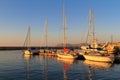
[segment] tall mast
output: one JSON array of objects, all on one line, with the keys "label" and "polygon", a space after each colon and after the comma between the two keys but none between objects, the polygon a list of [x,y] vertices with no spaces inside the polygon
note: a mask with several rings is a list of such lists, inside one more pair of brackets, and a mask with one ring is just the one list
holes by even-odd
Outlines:
[{"label": "tall mast", "polygon": [[26,47],[30,47],[30,26],[28,26],[28,29],[26,38],[24,42],[24,46]]},{"label": "tall mast", "polygon": [[88,44],[90,44],[91,40],[90,42],[90,26],[91,24],[89,20],[88,31],[86,42]]},{"label": "tall mast", "polygon": [[45,45],[47,48],[47,43],[48,31],[48,19],[46,19],[45,24],[46,24],[46,28],[45,33],[46,31],[45,38]]},{"label": "tall mast", "polygon": [[66,37],[66,18],[65,14],[64,5],[63,6],[63,22],[64,34],[64,47],[67,47],[67,43],[66,45],[67,42]]},{"label": "tall mast", "polygon": [[30,47],[30,35],[31,37],[30,32],[30,25],[28,28],[28,47]]},{"label": "tall mast", "polygon": [[[89,19],[88,32],[86,42],[88,44],[94,43],[93,42],[93,38],[94,32],[93,34],[94,30],[92,26],[93,23],[92,18],[92,9],[90,7],[89,14]],[[92,29],[92,38],[91,35],[91,27]]]},{"label": "tall mast", "polygon": [[95,39],[94,26],[94,14],[91,8],[91,20],[92,32],[92,37],[93,41],[92,39],[93,43],[95,43]]},{"label": "tall mast", "polygon": [[90,7],[90,27],[92,30],[92,47],[95,48],[97,46],[95,37],[94,28],[94,13]]}]

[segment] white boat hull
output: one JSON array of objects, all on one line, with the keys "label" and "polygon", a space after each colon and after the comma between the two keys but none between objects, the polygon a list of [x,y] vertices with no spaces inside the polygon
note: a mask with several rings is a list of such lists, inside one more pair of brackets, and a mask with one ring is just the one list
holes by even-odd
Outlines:
[{"label": "white boat hull", "polygon": [[84,56],[86,60],[98,61],[103,62],[113,62],[114,61],[114,57],[107,56],[103,56],[91,55],[85,55],[84,53],[83,57]]},{"label": "white boat hull", "polygon": [[31,55],[32,53],[28,50],[24,50],[24,54],[27,55]]},{"label": "white boat hull", "polygon": [[70,59],[74,59],[78,57],[77,55],[67,54],[61,54],[57,53],[57,56],[61,58]]}]

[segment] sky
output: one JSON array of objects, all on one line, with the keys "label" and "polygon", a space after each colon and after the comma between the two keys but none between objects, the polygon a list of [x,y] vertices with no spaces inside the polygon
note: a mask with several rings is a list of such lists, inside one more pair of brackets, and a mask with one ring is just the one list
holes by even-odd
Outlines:
[{"label": "sky", "polygon": [[100,42],[104,42],[109,41],[111,40],[111,36],[113,36],[113,41],[115,42],[119,42],[120,40],[120,8],[120,0],[0,0],[0,46],[23,46],[27,33],[28,27],[29,25],[31,28],[31,45],[34,46],[44,46],[45,44],[45,30],[46,26],[45,24],[45,20],[48,19],[48,34],[47,41],[48,39],[47,45],[52,46],[54,46],[63,42],[63,19],[62,8],[63,2],[65,7],[65,12],[67,23],[67,31],[66,29],[67,35],[67,43],[75,44],[79,44],[85,41],[87,34],[89,19],[89,10],[91,7],[94,12],[94,19],[95,35],[99,43]]}]

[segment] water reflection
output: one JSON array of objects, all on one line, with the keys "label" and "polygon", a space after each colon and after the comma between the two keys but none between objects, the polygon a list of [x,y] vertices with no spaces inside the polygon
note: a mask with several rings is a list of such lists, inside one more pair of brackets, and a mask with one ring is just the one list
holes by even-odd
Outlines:
[{"label": "water reflection", "polygon": [[61,62],[65,64],[69,64],[69,65],[74,63],[76,61],[74,59],[70,59],[60,58],[58,56],[57,61],[60,62]]},{"label": "water reflection", "polygon": [[59,58],[58,56],[57,61],[63,63],[63,79],[66,80],[67,80],[67,71],[71,69],[71,65],[76,62],[75,61],[74,59],[69,59]]},{"label": "water reflection", "polygon": [[42,80],[48,80],[48,58],[45,56],[40,56],[40,62],[42,70]]},{"label": "water reflection", "polygon": [[[67,59],[59,58],[48,56],[38,56],[38,55],[36,56],[24,55],[25,61],[26,59],[27,69],[27,80],[34,80],[36,78],[40,80],[56,80],[56,78],[59,78],[61,80],[70,80],[68,79],[75,80],[97,80],[97,78],[102,77],[99,75],[102,75],[103,78],[105,76],[103,75],[102,74],[102,73],[107,71],[108,73],[108,69],[112,67],[114,65],[111,63],[97,62],[86,60],[83,61],[71,59]],[[30,76],[34,76],[35,77],[30,77]],[[37,75],[37,76],[34,75],[38,74]],[[36,63],[37,61],[37,65]],[[109,71],[111,71],[110,69]],[[31,62],[31,65],[30,64]],[[30,68],[31,67],[31,70]]]},{"label": "water reflection", "polygon": [[31,55],[24,55],[24,60],[25,58],[27,66],[26,69],[27,67],[27,73],[26,71],[27,75],[27,80],[30,80],[30,63]]},{"label": "water reflection", "polygon": [[83,63],[88,66],[88,80],[96,80],[96,70],[107,69],[111,68],[113,64],[112,63],[98,62],[93,61],[85,60]]},{"label": "water reflection", "polygon": [[45,56],[43,59],[44,59],[43,62],[43,80],[47,80],[48,70],[48,60]]},{"label": "water reflection", "polygon": [[112,67],[113,64],[111,63],[99,62],[87,60],[86,61],[85,59],[84,64],[90,66],[95,69],[106,69]]},{"label": "water reflection", "polygon": [[118,64],[114,63],[114,65],[110,63],[106,63],[96,62],[84,60],[76,60],[78,61],[61,59],[55,57],[47,56],[46,57],[38,55],[35,56],[31,55],[22,55],[22,52],[20,51],[1,51],[0,54],[0,80],[99,80],[119,80],[120,78],[119,74],[120,72],[120,64]]},{"label": "water reflection", "polygon": [[[39,58],[40,62],[41,67],[40,65],[40,67],[42,71],[43,72],[39,72],[42,73],[41,77],[43,77],[39,79],[42,80],[48,80],[48,59],[51,57],[47,58],[49,57],[43,57],[43,56]],[[39,57],[37,56],[39,55],[24,55],[24,60],[25,58],[27,66],[26,71],[27,69],[26,73],[27,75],[26,76],[26,80],[30,80],[30,76],[30,72],[32,72],[33,72],[33,70],[31,71],[30,69],[30,65],[31,63],[30,62],[32,58],[32,62]],[[32,66],[33,68],[34,64],[32,63],[31,67]],[[31,74],[32,75],[34,74],[31,73]]]}]

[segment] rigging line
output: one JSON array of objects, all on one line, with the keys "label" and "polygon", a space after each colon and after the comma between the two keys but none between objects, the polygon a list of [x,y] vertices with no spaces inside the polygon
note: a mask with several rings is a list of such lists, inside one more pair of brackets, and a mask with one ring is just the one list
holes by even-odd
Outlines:
[{"label": "rigging line", "polygon": [[28,38],[28,33],[27,31],[27,35],[24,42],[23,46],[26,46],[27,47],[28,42],[27,44]]}]

